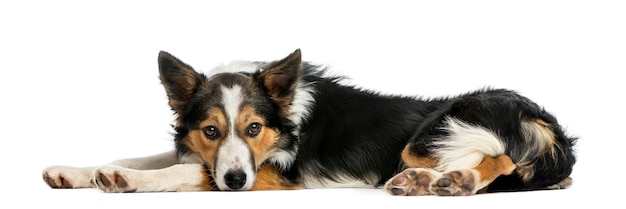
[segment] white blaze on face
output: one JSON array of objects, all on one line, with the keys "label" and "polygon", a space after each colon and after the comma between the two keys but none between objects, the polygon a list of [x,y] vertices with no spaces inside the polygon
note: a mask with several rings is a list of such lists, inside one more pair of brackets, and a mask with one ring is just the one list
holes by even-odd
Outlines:
[{"label": "white blaze on face", "polygon": [[241,87],[236,85],[231,88],[222,87],[223,102],[224,108],[228,121],[229,131],[223,134],[228,134],[218,150],[215,168],[215,181],[220,190],[232,190],[228,185],[225,176],[228,172],[232,172],[237,171],[245,173],[245,184],[238,190],[250,190],[256,177],[250,149],[246,143],[237,135],[236,128],[236,118],[239,113],[242,97]]}]

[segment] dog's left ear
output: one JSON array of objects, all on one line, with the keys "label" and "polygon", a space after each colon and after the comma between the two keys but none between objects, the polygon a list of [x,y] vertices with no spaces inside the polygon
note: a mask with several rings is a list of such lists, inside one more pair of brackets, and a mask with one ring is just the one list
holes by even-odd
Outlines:
[{"label": "dog's left ear", "polygon": [[288,56],[278,61],[269,64],[267,68],[255,76],[255,80],[260,83],[262,87],[267,93],[272,100],[282,108],[288,106],[292,101],[295,93],[295,89],[302,73],[302,62],[300,49],[297,49]]}]

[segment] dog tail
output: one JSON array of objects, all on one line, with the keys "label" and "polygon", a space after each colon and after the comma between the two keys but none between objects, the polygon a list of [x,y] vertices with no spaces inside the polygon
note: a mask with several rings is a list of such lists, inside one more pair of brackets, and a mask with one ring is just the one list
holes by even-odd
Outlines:
[{"label": "dog tail", "polygon": [[439,159],[439,165],[435,169],[443,172],[447,172],[455,170],[468,169],[474,168],[482,161],[484,157],[490,156],[494,157],[505,153],[506,147],[500,138],[492,131],[483,127],[469,124],[461,120],[450,117],[446,117],[443,128],[447,132],[446,139],[435,140],[434,144],[435,148],[434,153]]}]

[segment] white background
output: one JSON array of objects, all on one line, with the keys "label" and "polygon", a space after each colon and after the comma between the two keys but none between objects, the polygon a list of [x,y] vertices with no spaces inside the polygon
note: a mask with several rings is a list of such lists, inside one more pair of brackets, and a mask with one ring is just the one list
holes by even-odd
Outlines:
[{"label": "white background", "polygon": [[[507,208],[595,206],[622,207],[623,175],[624,131],[624,71],[626,67],[626,7],[619,1],[343,1],[264,1],[219,3],[179,1],[74,1],[1,1],[0,6],[0,91],[1,186],[0,208],[19,207],[87,208],[138,207],[146,208],[287,207],[375,207],[447,208],[456,207]],[[335,189],[231,193],[227,192],[106,194],[93,189],[71,190],[50,190],[41,178],[41,171],[47,166],[60,164],[77,166],[98,165],[115,159],[148,155],[171,149],[171,114],[163,88],[159,84],[156,58],[160,49],[168,51],[199,70],[207,70],[216,65],[238,59],[267,61],[281,58],[300,47],[305,60],[332,66],[335,73],[349,76],[353,84],[386,93],[431,96],[450,96],[486,86],[514,89],[534,100],[556,115],[569,133],[580,137],[577,149],[579,160],[572,175],[576,183],[568,190],[493,194],[454,198],[434,197],[393,197],[379,189]]]}]

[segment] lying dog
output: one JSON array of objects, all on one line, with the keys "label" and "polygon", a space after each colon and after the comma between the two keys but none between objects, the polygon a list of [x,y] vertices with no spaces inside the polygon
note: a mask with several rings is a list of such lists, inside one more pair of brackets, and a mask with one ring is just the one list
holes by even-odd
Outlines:
[{"label": "lying dog", "polygon": [[572,148],[577,139],[567,135],[554,117],[532,101],[512,91],[500,89],[482,89],[459,96],[430,99],[405,96],[389,96],[341,84],[341,77],[327,76],[325,68],[301,61],[301,51],[297,50],[284,59],[272,62],[238,62],[214,69],[211,74],[202,74],[166,52],[160,52],[158,59],[161,80],[169,99],[169,105],[176,114],[175,124],[175,151],[147,157],[119,160],[103,166],[83,168],[56,166],[46,168],[43,172],[44,181],[52,188],[77,188],[96,187],[106,192],[205,191],[212,190],[280,190],[310,188],[349,187],[382,187],[393,195],[469,195],[486,192],[566,188],[571,184],[570,174],[575,161]]}]

